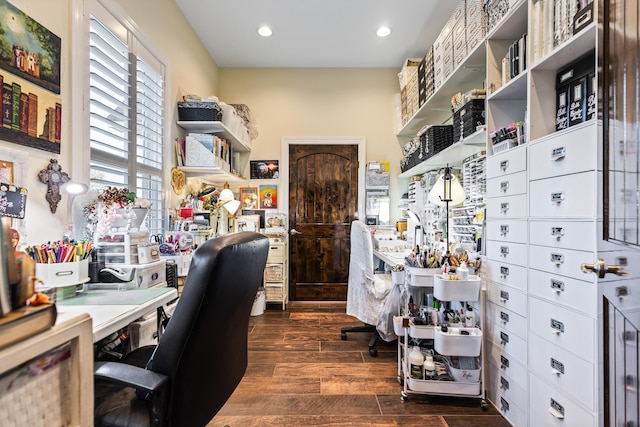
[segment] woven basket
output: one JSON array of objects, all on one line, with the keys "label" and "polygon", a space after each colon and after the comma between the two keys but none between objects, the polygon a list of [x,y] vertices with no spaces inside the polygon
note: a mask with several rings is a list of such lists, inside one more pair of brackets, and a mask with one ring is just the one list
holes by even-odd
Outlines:
[{"label": "woven basket", "polygon": [[214,102],[178,102],[178,115],[180,121],[221,121],[222,117],[222,111],[219,105]]}]

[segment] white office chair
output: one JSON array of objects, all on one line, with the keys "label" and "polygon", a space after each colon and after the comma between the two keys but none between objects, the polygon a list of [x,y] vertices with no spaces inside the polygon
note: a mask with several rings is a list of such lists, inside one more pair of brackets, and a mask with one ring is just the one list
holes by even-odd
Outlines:
[{"label": "white office chair", "polygon": [[347,340],[347,332],[370,332],[374,334],[369,342],[369,351],[372,356],[377,356],[376,345],[380,338],[376,325],[383,310],[385,299],[393,286],[390,274],[374,274],[373,247],[370,231],[363,222],[356,220],[351,223],[351,248],[349,269],[346,313],[362,321],[366,325],[346,328],[342,328],[341,335],[342,340]]}]

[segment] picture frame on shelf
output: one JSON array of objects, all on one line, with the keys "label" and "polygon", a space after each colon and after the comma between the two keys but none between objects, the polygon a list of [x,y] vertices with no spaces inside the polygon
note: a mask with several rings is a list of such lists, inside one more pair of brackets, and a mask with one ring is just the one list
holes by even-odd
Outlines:
[{"label": "picture frame on shelf", "polygon": [[241,212],[242,215],[257,215],[259,218],[259,228],[261,229],[265,228],[265,223],[266,215],[265,210],[257,209],[251,209],[245,210],[244,208]]},{"label": "picture frame on shelf", "polygon": [[13,184],[13,162],[8,161],[4,160],[0,160],[0,182],[6,183]]},{"label": "picture frame on shelf", "polygon": [[259,200],[258,195],[258,187],[240,187],[239,190],[239,199],[241,203],[241,210],[252,209],[257,209]]}]

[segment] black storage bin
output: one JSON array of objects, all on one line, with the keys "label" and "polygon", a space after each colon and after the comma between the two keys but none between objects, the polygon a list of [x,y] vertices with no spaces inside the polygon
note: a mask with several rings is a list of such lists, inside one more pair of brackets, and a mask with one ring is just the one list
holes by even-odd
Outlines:
[{"label": "black storage bin", "polygon": [[581,123],[587,120],[587,99],[589,95],[588,83],[595,71],[595,51],[591,51],[559,71],[556,77],[556,130],[558,131]]},{"label": "black storage bin", "polygon": [[426,130],[420,137],[422,147],[425,154],[424,158],[428,158],[448,147],[453,144],[453,127],[450,125],[432,125],[426,129]]},{"label": "black storage bin", "polygon": [[472,99],[453,114],[453,141],[457,142],[464,138],[468,137],[476,132],[477,127],[485,124],[485,99]]},{"label": "black storage bin", "polygon": [[222,117],[222,111],[219,105],[215,102],[198,102],[191,101],[187,102],[178,102],[178,116],[180,121],[221,121]]}]

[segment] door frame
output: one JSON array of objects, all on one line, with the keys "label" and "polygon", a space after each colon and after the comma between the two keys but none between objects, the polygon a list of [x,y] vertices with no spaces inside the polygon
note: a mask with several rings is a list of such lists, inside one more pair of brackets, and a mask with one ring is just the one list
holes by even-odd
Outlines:
[{"label": "door frame", "polygon": [[288,204],[289,198],[289,145],[357,145],[358,149],[358,196],[356,218],[364,218],[365,191],[366,153],[366,137],[282,137],[281,144],[280,181],[283,187],[278,191],[279,205],[279,211],[287,213],[287,229],[291,221],[288,216],[289,208]]}]

